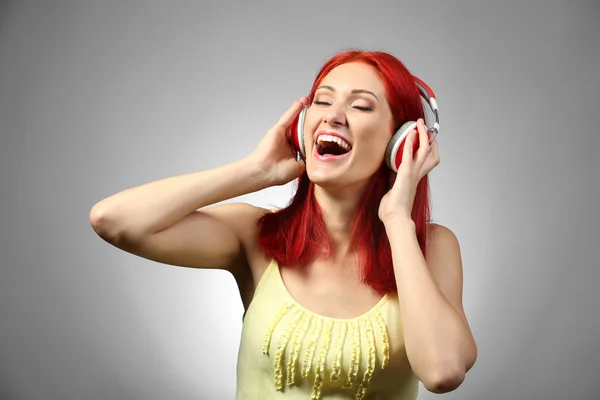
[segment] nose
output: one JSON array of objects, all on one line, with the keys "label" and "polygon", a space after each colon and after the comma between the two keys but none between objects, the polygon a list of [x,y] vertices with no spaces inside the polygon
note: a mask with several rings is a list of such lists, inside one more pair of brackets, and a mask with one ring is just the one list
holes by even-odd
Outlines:
[{"label": "nose", "polygon": [[342,126],[346,124],[346,118],[345,114],[340,105],[332,105],[328,107],[323,116],[323,122],[331,126]]}]

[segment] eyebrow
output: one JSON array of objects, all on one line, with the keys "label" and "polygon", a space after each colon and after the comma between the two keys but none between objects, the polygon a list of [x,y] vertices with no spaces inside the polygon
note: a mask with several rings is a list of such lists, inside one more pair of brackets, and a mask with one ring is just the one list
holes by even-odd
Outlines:
[{"label": "eyebrow", "polygon": [[[367,90],[361,89],[353,89],[351,92],[351,94],[362,93],[364,93],[372,95],[378,101],[379,101],[378,97],[372,92]],[[327,89],[333,92],[337,91],[332,87],[327,85],[321,85],[323,86],[319,86],[316,90],[323,89]]]}]

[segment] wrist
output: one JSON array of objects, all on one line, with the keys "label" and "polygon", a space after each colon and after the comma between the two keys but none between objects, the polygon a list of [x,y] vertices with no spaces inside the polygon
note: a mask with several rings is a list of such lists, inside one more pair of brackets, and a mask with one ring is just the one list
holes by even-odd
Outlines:
[{"label": "wrist", "polygon": [[406,214],[396,214],[383,219],[382,221],[386,229],[386,230],[391,228],[396,229],[400,228],[407,229],[416,229],[415,224],[410,215]]},{"label": "wrist", "polygon": [[244,181],[251,182],[255,192],[266,188],[272,186],[270,175],[253,160],[247,157],[242,159],[241,159],[234,163],[234,167],[238,176],[242,176]]}]

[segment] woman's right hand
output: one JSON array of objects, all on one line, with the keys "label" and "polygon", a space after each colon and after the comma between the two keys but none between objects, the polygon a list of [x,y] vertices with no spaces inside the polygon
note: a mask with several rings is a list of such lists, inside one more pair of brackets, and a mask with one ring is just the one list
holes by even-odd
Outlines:
[{"label": "woman's right hand", "polygon": [[296,154],[287,136],[288,129],[294,119],[308,102],[307,97],[303,97],[299,100],[295,100],[293,105],[281,116],[279,120],[267,133],[249,157],[256,166],[265,174],[265,178],[272,185],[282,185],[287,183],[301,175],[305,170],[305,164],[303,160],[296,160]]}]

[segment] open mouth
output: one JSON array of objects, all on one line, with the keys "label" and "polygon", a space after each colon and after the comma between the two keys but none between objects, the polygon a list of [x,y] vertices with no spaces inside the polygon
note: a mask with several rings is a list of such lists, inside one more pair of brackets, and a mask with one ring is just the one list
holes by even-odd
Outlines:
[{"label": "open mouth", "polygon": [[315,150],[318,155],[323,157],[332,156],[334,157],[344,155],[350,152],[352,148],[349,143],[338,137],[330,135],[320,135],[315,145],[316,146]]}]

